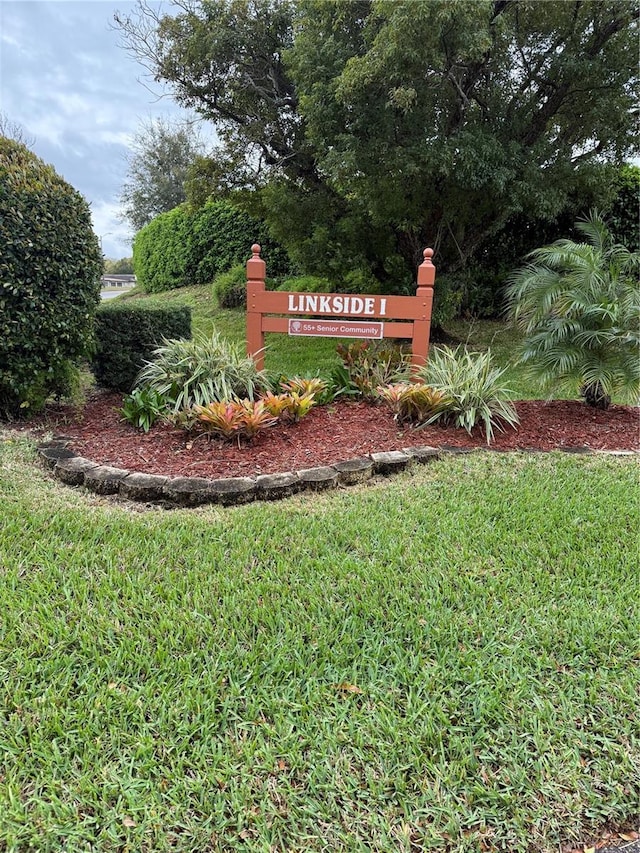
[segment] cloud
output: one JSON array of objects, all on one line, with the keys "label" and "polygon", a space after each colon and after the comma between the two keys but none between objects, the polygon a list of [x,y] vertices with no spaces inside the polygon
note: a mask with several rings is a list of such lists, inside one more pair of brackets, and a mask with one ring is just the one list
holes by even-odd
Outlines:
[{"label": "cloud", "polygon": [[128,228],[118,220],[120,192],[126,178],[128,148],[141,123],[156,117],[186,117],[185,113],[158,88],[153,93],[149,91],[146,73],[119,45],[119,33],[112,27],[114,11],[129,12],[135,10],[135,3],[81,0],[76,2],[29,0],[0,0],[0,92],[3,111],[9,120],[22,126],[27,136],[36,140],[32,149],[87,198],[91,205],[96,232],[103,238],[104,252],[111,257],[122,257],[131,253]]}]

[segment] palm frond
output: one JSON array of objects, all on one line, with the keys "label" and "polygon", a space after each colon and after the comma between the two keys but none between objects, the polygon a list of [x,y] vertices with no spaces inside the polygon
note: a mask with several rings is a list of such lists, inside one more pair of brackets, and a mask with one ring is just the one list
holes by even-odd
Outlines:
[{"label": "palm frond", "polygon": [[528,256],[529,263],[509,276],[506,293],[508,316],[526,333],[519,360],[527,371],[547,384],[571,382],[600,388],[610,396],[615,393],[637,400],[640,357],[640,287],[637,274],[640,269],[640,254],[614,243],[604,221],[593,211],[576,226],[589,242],[579,243],[564,239],[536,250]]}]

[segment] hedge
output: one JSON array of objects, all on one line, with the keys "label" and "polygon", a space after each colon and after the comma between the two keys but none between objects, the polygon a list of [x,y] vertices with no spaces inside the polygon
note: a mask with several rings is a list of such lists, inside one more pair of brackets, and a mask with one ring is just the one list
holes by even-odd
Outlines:
[{"label": "hedge", "polygon": [[143,305],[122,303],[113,305],[103,305],[98,310],[95,323],[96,349],[92,363],[92,369],[99,386],[128,393],[133,388],[137,375],[147,361],[152,360],[153,352],[166,339],[191,338],[191,309],[187,306],[148,307]]}]

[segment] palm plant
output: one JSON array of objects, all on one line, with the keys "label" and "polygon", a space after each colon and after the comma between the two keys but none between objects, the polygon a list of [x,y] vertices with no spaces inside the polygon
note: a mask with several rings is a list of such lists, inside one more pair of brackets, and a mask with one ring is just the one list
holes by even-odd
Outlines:
[{"label": "palm plant", "polygon": [[588,404],[605,409],[610,405],[612,395],[616,394],[636,404],[640,393],[640,287],[638,281],[640,253],[631,251],[615,242],[605,223],[597,212],[591,212],[587,218],[576,223],[577,229],[588,242],[575,242],[565,238],[529,254],[530,263],[510,276],[507,292],[507,313],[526,334],[520,359],[532,375],[547,385],[555,383],[576,388]]}]

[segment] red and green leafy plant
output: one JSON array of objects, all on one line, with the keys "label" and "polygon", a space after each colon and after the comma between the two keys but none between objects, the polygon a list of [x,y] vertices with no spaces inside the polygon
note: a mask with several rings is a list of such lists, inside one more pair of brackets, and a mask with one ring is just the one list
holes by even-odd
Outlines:
[{"label": "red and green leafy plant", "polygon": [[306,416],[313,407],[318,404],[320,396],[327,391],[327,383],[319,377],[305,378],[297,376],[289,379],[285,377],[279,380],[278,385],[283,392],[279,394],[270,393],[264,394],[260,398],[266,408],[274,417],[287,419],[296,423]]},{"label": "red and green leafy plant", "polygon": [[373,400],[377,399],[377,388],[391,383],[406,378],[409,366],[409,358],[407,354],[401,347],[386,341],[358,341],[347,344],[339,344],[336,350],[347,372],[349,383],[366,399]]},{"label": "red and green leafy plant", "polygon": [[205,406],[195,406],[193,410],[195,416],[194,425],[200,425],[206,432],[215,434],[227,440],[237,438],[239,442],[242,438],[253,439],[261,430],[274,425],[278,420],[269,413],[262,401],[253,401],[245,399],[227,402],[216,401]]},{"label": "red and green leafy plant", "polygon": [[308,414],[311,409],[317,404],[317,400],[313,394],[303,394],[296,392],[291,392],[288,396],[287,405],[285,411],[287,417],[295,423],[297,423]]},{"label": "red and green leafy plant", "polygon": [[271,415],[278,418],[286,411],[289,403],[289,394],[275,394],[270,392],[265,394],[260,398],[264,406]]},{"label": "red and green leafy plant", "polygon": [[240,404],[242,408],[241,417],[241,421],[242,425],[241,430],[246,437],[251,439],[255,437],[260,430],[275,425],[278,419],[272,415],[266,408],[261,400],[256,401],[242,400]]},{"label": "red and green leafy plant", "polygon": [[443,392],[421,383],[411,383],[403,382],[385,386],[379,386],[377,390],[379,395],[393,409],[395,419],[400,423],[408,423],[423,424],[443,412],[451,405],[451,399]]},{"label": "red and green leafy plant", "polygon": [[226,402],[216,401],[204,406],[196,406],[192,409],[195,414],[195,422],[203,426],[207,432],[215,433],[229,439],[237,435],[241,426],[242,414],[238,402]]},{"label": "red and green leafy plant", "polygon": [[294,391],[277,395],[272,394],[268,394],[262,397],[260,401],[264,403],[266,409],[274,416],[279,418],[286,419],[296,423],[306,416],[313,407],[317,404],[317,400],[314,394],[310,393],[305,394]]},{"label": "red and green leafy plant", "polygon": [[316,397],[323,393],[327,388],[327,382],[319,377],[306,378],[297,376],[290,379],[284,379],[280,381],[280,388],[287,393],[297,393],[303,395],[312,395]]}]

